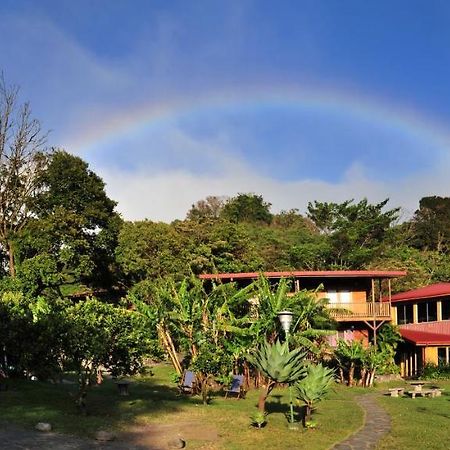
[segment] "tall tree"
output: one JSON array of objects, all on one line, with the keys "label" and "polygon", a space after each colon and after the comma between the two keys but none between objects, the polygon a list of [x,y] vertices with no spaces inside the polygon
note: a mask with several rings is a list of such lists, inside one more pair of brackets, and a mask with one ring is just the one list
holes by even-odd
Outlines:
[{"label": "tall tree", "polygon": [[[40,183],[42,190],[33,200],[31,206],[35,216],[20,235],[19,246],[21,270],[23,274],[53,272],[60,275],[60,283],[81,283],[93,286],[111,286],[110,268],[113,263],[118,231],[121,220],[114,210],[116,203],[106,196],[104,183],[99,176],[89,169],[88,164],[80,158],[63,151],[55,151],[52,156],[47,168],[40,175]],[[46,265],[41,264],[45,261]]]},{"label": "tall tree", "polygon": [[340,267],[360,268],[370,261],[382,243],[391,226],[398,216],[399,208],[383,210],[388,203],[388,199],[376,204],[369,204],[366,198],[355,204],[351,199],[340,204],[315,202],[308,204],[308,216],[324,234],[328,235],[331,248],[331,252],[329,256],[329,264]]},{"label": "tall tree", "polygon": [[443,251],[448,251],[450,240],[450,197],[431,196],[422,198],[419,203],[419,208],[415,213],[412,223],[414,235],[414,246],[421,249]]},{"label": "tall tree", "polygon": [[272,220],[272,215],[270,212],[271,203],[265,202],[261,195],[240,193],[235,197],[228,200],[223,208],[221,216],[229,221],[237,223],[242,222],[248,222],[265,223],[269,224]]},{"label": "tall tree", "polygon": [[204,220],[217,219],[219,218],[225,202],[225,197],[220,196],[207,196],[206,199],[197,201],[191,208],[188,212],[186,218],[189,220],[203,221]]},{"label": "tall tree", "polygon": [[40,188],[40,176],[47,166],[48,154],[45,148],[46,134],[42,132],[40,122],[32,117],[31,109],[29,103],[19,104],[18,98],[19,90],[16,86],[8,87],[2,74],[0,78],[0,242],[1,250],[8,255],[8,265],[10,276],[16,276],[14,240],[16,235],[26,224],[30,217],[30,202]]}]

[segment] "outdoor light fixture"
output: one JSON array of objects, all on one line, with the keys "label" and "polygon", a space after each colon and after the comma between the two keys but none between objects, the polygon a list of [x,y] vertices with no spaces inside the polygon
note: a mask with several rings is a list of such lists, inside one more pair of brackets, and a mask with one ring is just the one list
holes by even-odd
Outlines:
[{"label": "outdoor light fixture", "polygon": [[281,311],[277,313],[277,315],[281,324],[283,331],[287,334],[285,335],[289,335],[290,328],[292,324],[293,318],[293,314],[291,311],[285,310],[286,311]]}]

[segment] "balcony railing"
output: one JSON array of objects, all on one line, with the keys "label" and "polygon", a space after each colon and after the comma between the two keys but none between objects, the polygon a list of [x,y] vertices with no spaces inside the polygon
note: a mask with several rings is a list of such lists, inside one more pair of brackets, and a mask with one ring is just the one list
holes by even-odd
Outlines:
[{"label": "balcony railing", "polygon": [[327,305],[330,310],[331,308],[330,315],[336,320],[372,320],[375,318],[378,320],[389,320],[391,316],[390,305],[389,303],[374,302],[376,303],[367,302],[365,303],[349,303],[345,304],[341,303],[330,303]]}]

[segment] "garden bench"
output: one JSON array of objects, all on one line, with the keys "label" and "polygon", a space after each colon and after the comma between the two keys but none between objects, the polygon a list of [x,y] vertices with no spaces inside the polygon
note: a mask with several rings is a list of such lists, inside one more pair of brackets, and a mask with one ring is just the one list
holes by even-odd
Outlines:
[{"label": "garden bench", "polygon": [[[408,395],[409,393],[413,399],[417,396],[418,396],[427,397],[425,396],[434,397],[438,396],[441,394],[439,390],[437,389],[420,389],[422,390],[418,390],[408,391]],[[439,391],[439,393],[435,392],[438,391]]]},{"label": "garden bench", "polygon": [[389,393],[391,397],[396,397],[403,396],[404,394],[404,389],[403,387],[400,387],[396,388],[391,388],[389,389]]}]

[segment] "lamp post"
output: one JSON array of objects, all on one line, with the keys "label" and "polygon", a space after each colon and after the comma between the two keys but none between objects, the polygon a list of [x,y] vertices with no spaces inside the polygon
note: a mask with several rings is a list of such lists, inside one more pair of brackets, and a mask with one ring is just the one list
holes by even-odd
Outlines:
[{"label": "lamp post", "polygon": [[[280,322],[282,328],[285,334],[287,343],[289,343],[290,330],[293,320],[293,312],[286,310],[277,313],[278,318]],[[293,424],[294,422],[293,399],[292,398],[292,386],[289,382],[289,388],[290,410],[290,423]]]}]

